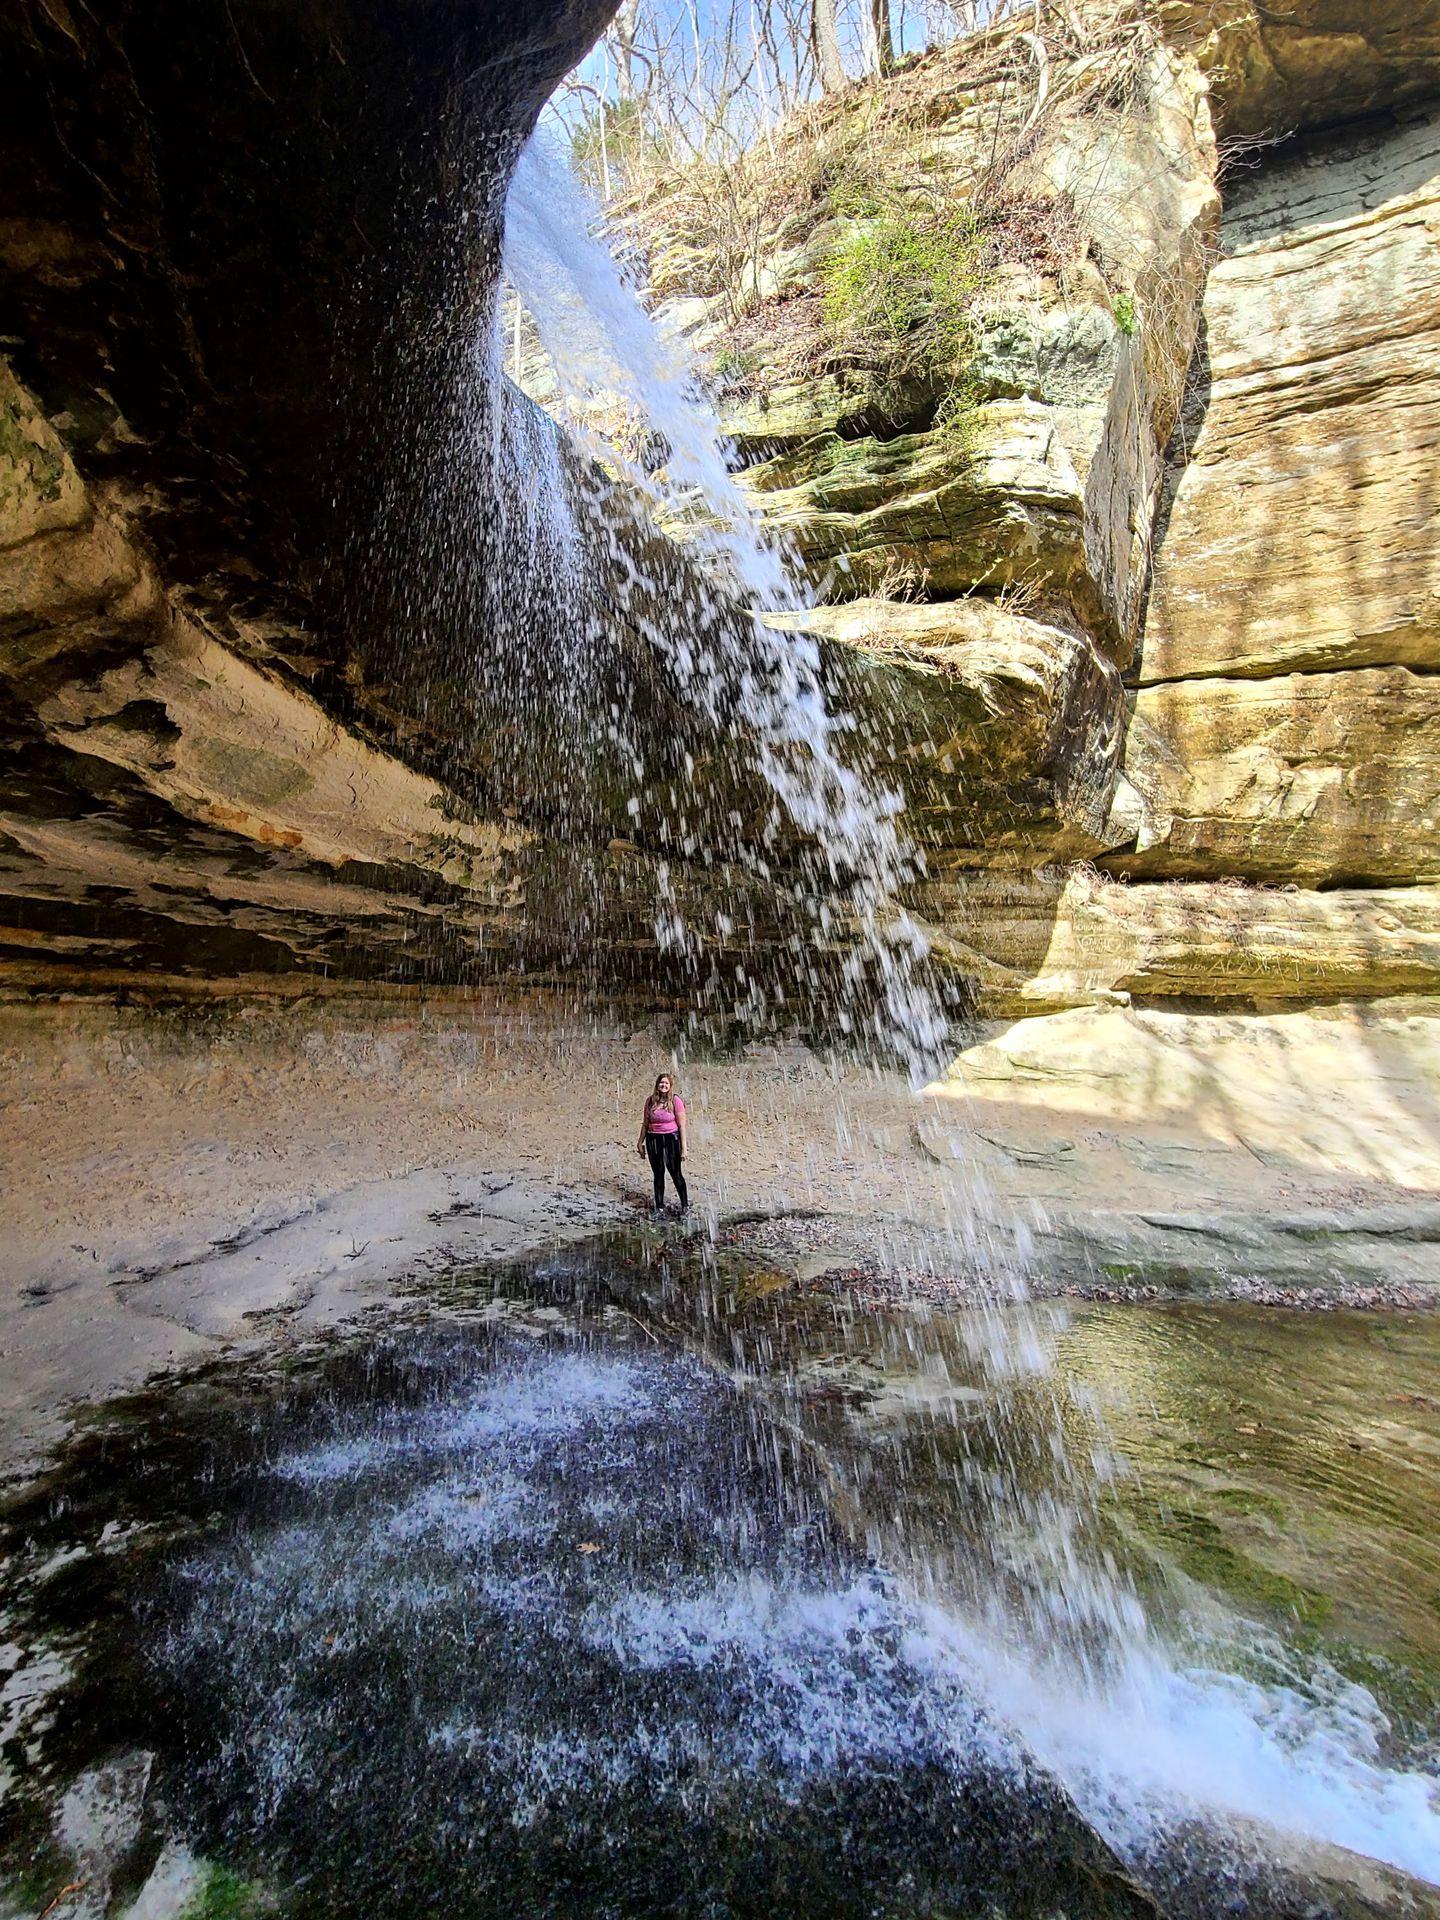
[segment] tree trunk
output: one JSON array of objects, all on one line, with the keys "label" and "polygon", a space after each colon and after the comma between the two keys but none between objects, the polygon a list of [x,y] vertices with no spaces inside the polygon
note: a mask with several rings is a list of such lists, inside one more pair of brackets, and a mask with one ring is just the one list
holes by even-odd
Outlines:
[{"label": "tree trunk", "polygon": [[891,13],[891,0],[870,0],[870,15],[875,72],[880,76],[892,71],[895,57]]},{"label": "tree trunk", "polygon": [[836,6],[836,0],[813,0],[811,20],[812,37],[818,70],[823,91],[830,92],[841,88],[846,84],[847,78],[840,53]]},{"label": "tree trunk", "polygon": [[617,57],[619,94],[622,100],[630,100],[634,94],[634,49],[638,25],[639,0],[621,0],[612,30]]}]

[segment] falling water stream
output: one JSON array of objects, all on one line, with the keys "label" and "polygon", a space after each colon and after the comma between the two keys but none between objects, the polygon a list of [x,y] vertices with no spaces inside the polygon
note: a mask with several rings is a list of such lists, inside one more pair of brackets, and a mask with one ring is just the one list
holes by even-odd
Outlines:
[{"label": "falling water stream", "polygon": [[[1061,1323],[996,1282],[990,1305],[866,1312],[726,1268],[700,1236],[676,1250],[657,1236],[418,1288],[410,1324],[215,1369],[95,1420],[50,1479],[12,1501],[11,1637],[31,1647],[4,1683],[12,1793],[0,1834],[20,1910],[67,1872],[92,1914],[274,1911],[295,1916],[740,1915],[1018,1916],[1340,1912],[1306,1875],[1328,1843],[1440,1882],[1435,1725],[1425,1708],[1410,1725],[1318,1646],[1194,1579],[1180,1600],[1117,1523],[1130,1473]],[[920,937],[894,902],[915,865],[900,836],[896,800],[866,774],[809,640],[750,616],[802,605],[784,558],[754,525],[687,362],[658,332],[544,151],[531,149],[514,184],[506,261],[570,401],[618,400],[647,456],[603,450],[603,485],[534,424],[495,439],[518,541],[539,514],[551,549],[582,566],[586,523],[615,477],[681,521],[716,603],[692,623],[642,614],[656,593],[624,552],[634,626],[723,744],[770,794],[769,811],[734,856],[779,873],[797,837],[818,851],[800,870],[813,939],[848,944],[851,1029],[922,1069],[944,1036]],[[640,816],[650,774],[620,702],[601,718],[632,765]],[[677,893],[656,906],[661,944],[698,941]],[[676,863],[698,859],[703,820],[679,806]]]},{"label": "falling water stream", "polygon": [[[685,530],[686,592],[677,602],[673,580],[646,574],[632,551],[610,551],[607,564],[622,611],[665,665],[682,705],[703,720],[722,763],[757,780],[766,803],[735,851],[754,875],[783,886],[789,846],[791,883],[803,919],[794,944],[844,948],[838,980],[840,1030],[878,1046],[923,1079],[945,1055],[949,1026],[927,970],[926,938],[898,901],[922,864],[899,830],[901,796],[880,784],[854,747],[855,719],[827,701],[820,649],[799,620],[808,598],[784,548],[771,537],[729,470],[726,442],[683,342],[658,328],[595,225],[594,214],[562,159],[539,134],[521,155],[507,206],[505,270],[535,326],[558,387],[558,411],[605,470],[616,473],[663,525]],[[607,488],[598,510],[573,464],[499,477],[499,492],[527,498],[546,528],[568,524],[593,553],[606,551]],[[682,860],[712,851],[722,827],[708,793],[688,794],[671,786],[662,826]],[[694,936],[672,892],[657,902],[656,937],[661,950],[683,949]],[[628,811],[638,819],[644,811],[648,768],[637,752]],[[764,1016],[762,983],[752,977],[739,1013]],[[627,747],[637,731],[621,702],[609,717]],[[496,332],[488,377],[498,382],[506,341]],[[602,437],[593,424],[602,417],[616,430]]]}]

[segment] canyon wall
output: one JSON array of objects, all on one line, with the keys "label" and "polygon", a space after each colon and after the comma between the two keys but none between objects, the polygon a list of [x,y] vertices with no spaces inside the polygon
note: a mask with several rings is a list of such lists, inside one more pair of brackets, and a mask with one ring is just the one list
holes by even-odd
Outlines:
[{"label": "canyon wall", "polygon": [[[972,978],[983,1027],[947,1077],[971,1125],[934,1141],[936,1160],[983,1162],[999,1190],[1041,1193],[1059,1245],[1082,1242],[1105,1271],[1265,1270],[1292,1224],[1317,1271],[1340,1272],[1356,1225],[1346,1206],[1397,1205],[1381,1264],[1432,1259],[1436,1222],[1405,1209],[1440,1186],[1440,930],[1436,332],[1440,319],[1440,8],[1303,1],[1280,17],[1242,1],[1200,8],[1178,2],[1144,10],[1080,9],[1078,34],[1051,24],[1044,75],[1029,42],[993,34],[816,110],[752,181],[710,194],[703,222],[683,193],[631,207],[658,297],[708,360],[752,495],[809,566],[823,602],[813,619],[928,857],[912,904],[947,966]],[[846,247],[889,222],[937,230],[954,204],[973,205],[995,240],[962,358],[917,368],[845,342],[826,309]],[[1219,1200],[1247,1160],[1277,1182],[1273,1221],[1230,1230]],[[1126,78],[1097,99],[1086,80],[1104,60]],[[1141,1196],[1140,1168],[1161,1175],[1172,1199]],[[1286,1225],[1286,1197],[1309,1190],[1308,1208]]]},{"label": "canyon wall", "polygon": [[[614,11],[606,0],[325,6],[290,0],[239,29],[223,0],[108,8],[105,23],[47,5],[17,5],[0,24],[0,351],[0,676],[6,692],[0,779],[0,983],[19,992],[290,990],[344,976],[398,983],[576,976],[580,955],[608,950],[618,986],[653,933],[656,859],[635,841],[605,752],[569,739],[516,742],[525,645],[554,664],[585,620],[610,643],[584,662],[600,704],[619,659],[676,758],[694,743],[673,697],[603,577],[556,589],[539,556],[511,534],[495,461],[522,472],[564,458],[552,427],[477,369],[497,282],[500,227],[510,171],[548,93]],[[619,497],[606,512],[614,551],[652,536]],[[651,578],[683,600],[685,561],[675,554]],[[560,756],[578,793],[555,831]]]},{"label": "canyon wall", "polygon": [[[1432,994],[1440,976],[1440,753],[1436,381],[1440,297],[1440,12],[1409,7],[1359,21],[1337,6],[1300,6],[1280,25],[1242,5],[1122,17],[1129,80],[1102,103],[1025,117],[1038,92],[1029,44],[994,36],[893,78],[888,108],[857,97],[872,201],[855,212],[834,189],[819,223],[779,206],[759,245],[765,275],[743,307],[709,287],[679,207],[639,205],[658,293],[711,360],[753,496],[810,567],[826,600],[813,622],[895,723],[885,736],[931,876],[915,899],[939,946],[978,980],[981,1010],[998,1016],[1151,1003],[1245,1010]],[[1000,235],[968,348],[965,437],[946,429],[953,365],[898,379],[847,354],[817,315],[848,237],[903,207],[920,222],[940,195],[973,202]],[[1051,49],[1051,92],[1083,95],[1086,63],[1107,55],[1061,42]],[[801,137],[845,160],[844,108],[817,112]],[[1029,221],[1050,237],[1049,253],[1012,248],[1004,235]]]},{"label": "canyon wall", "polygon": [[[1279,27],[1243,2],[1197,10],[1174,1],[1145,16],[1083,9],[1086,34],[1047,43],[1044,112],[1032,45],[998,32],[827,102],[787,136],[807,157],[737,251],[712,203],[702,244],[678,198],[635,208],[657,297],[709,360],[748,488],[814,576],[825,667],[885,778],[902,787],[929,875],[912,899],[945,970],[994,1018],[1203,1004],[1228,1013],[1430,994],[1440,966],[1436,561],[1437,17],[1427,6],[1367,13],[1307,0]],[[338,275],[384,297],[372,256],[481,114],[490,130],[471,155],[483,243],[426,282],[474,347],[507,167],[548,83],[605,12],[572,4],[479,25],[437,2],[406,55],[414,97],[387,109],[405,164],[384,161],[340,55],[383,28],[353,20],[329,43],[301,5],[238,50],[220,15],[187,15],[185,46],[231,104],[202,190],[180,166],[190,115],[151,18],[127,17],[132,93],[87,100],[85,86],[115,59],[38,16],[14,34],[15,148],[0,204],[0,292],[13,367],[0,390],[0,669],[8,690],[0,849],[0,974],[17,991],[364,979],[567,981],[602,962],[606,989],[675,998],[695,983],[652,946],[656,890],[673,887],[706,937],[701,970],[793,944],[795,925],[734,858],[759,809],[696,745],[694,715],[644,645],[624,652],[719,836],[701,861],[676,856],[589,756],[583,829],[525,800],[525,751],[465,693],[466,663],[503,656],[511,640],[490,598],[461,606],[484,540],[406,628],[390,606],[348,617],[380,560],[411,580],[445,573],[443,552],[370,553],[337,599],[319,470],[355,457],[349,425],[314,419],[326,364],[356,341],[325,316]],[[896,207],[979,200],[998,242],[978,283],[964,365],[911,366],[826,336],[823,286],[836,248]],[[298,168],[319,120],[361,181],[375,231],[257,153],[276,110],[295,118]],[[84,159],[118,115],[157,150],[153,171],[101,182]],[[365,484],[402,503],[428,473],[412,423],[392,435]],[[443,138],[398,125],[462,69],[488,77]],[[236,249],[270,290],[240,330]],[[315,231],[298,264],[277,257],[306,193]],[[361,382],[361,406],[407,365],[403,343]],[[443,489],[436,520],[487,518]],[[524,47],[500,100],[494,51]]]}]

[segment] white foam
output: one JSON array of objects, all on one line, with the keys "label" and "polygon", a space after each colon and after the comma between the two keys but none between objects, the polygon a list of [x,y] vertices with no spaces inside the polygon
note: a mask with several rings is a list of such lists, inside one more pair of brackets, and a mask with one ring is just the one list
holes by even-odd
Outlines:
[{"label": "white foam", "polygon": [[[910,1651],[948,1677],[962,1673],[1016,1731],[1040,1762],[1066,1784],[1087,1816],[1124,1857],[1142,1858],[1165,1832],[1200,1814],[1257,1821],[1371,1856],[1426,1880],[1440,1881],[1440,1784],[1432,1774],[1384,1765],[1379,1753],[1386,1720],[1372,1695],[1319,1660],[1296,1672],[1295,1684],[1264,1684],[1215,1667],[1185,1665],[1152,1642],[1137,1643],[1121,1670],[1104,1680],[1024,1647],[1007,1647],[939,1607],[927,1606],[923,1635]],[[1265,1638],[1262,1628],[1251,1627],[1251,1646]]]},{"label": "white foam", "polygon": [[[277,1804],[303,1771],[311,1729],[296,1701],[296,1661],[320,1661],[377,1637],[454,1636],[458,1661],[470,1657],[464,1634],[477,1606],[552,1651],[613,1662],[623,1674],[670,1676],[680,1701],[691,1686],[726,1703],[718,1720],[624,1718],[602,1736],[527,1725],[523,1698],[496,1721],[441,1723],[430,1737],[505,1775],[521,1823],[555,1796],[702,1759],[730,1770],[763,1767],[786,1789],[857,1761],[935,1760],[1023,1771],[1033,1761],[1064,1783],[1086,1816],[1123,1857],[1140,1864],[1173,1832],[1198,1820],[1256,1822],[1345,1847],[1440,1883],[1440,1801],[1433,1775],[1385,1761],[1386,1721],[1373,1696],[1319,1661],[1300,1662],[1260,1628],[1242,1622],[1189,1661],[1161,1646],[1126,1590],[1109,1591],[1040,1506],[1032,1523],[1064,1536],[1028,1570],[1041,1589],[1028,1623],[1000,1613],[985,1622],[879,1572],[828,1580],[800,1564],[706,1575],[702,1568],[646,1583],[602,1551],[577,1563],[575,1527],[609,1515],[625,1521],[652,1489],[636,1477],[640,1429],[683,1433],[702,1385],[690,1364],[543,1352],[503,1361],[454,1406],[390,1412],[373,1442],[327,1443],[286,1458],[284,1473],[318,1500],[307,1521],[261,1533],[236,1554],[198,1563],[187,1640],[245,1667],[248,1648],[268,1642],[285,1656],[264,1718],[263,1755]],[[334,1516],[326,1487],[369,1470],[376,1483]],[[551,1478],[566,1448],[565,1536],[559,1539]],[[396,1486],[389,1470],[402,1455],[410,1462]],[[1080,1654],[1087,1638],[1103,1644],[1099,1657]]]}]

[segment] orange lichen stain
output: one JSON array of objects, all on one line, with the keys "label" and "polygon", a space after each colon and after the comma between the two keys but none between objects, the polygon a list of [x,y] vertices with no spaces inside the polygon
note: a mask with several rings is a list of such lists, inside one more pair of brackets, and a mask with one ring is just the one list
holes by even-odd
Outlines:
[{"label": "orange lichen stain", "polygon": [[216,826],[241,833],[264,844],[291,849],[303,847],[303,836],[299,829],[277,826],[271,822],[256,818],[243,809],[231,807],[219,802],[210,802],[205,809],[207,817]]}]

